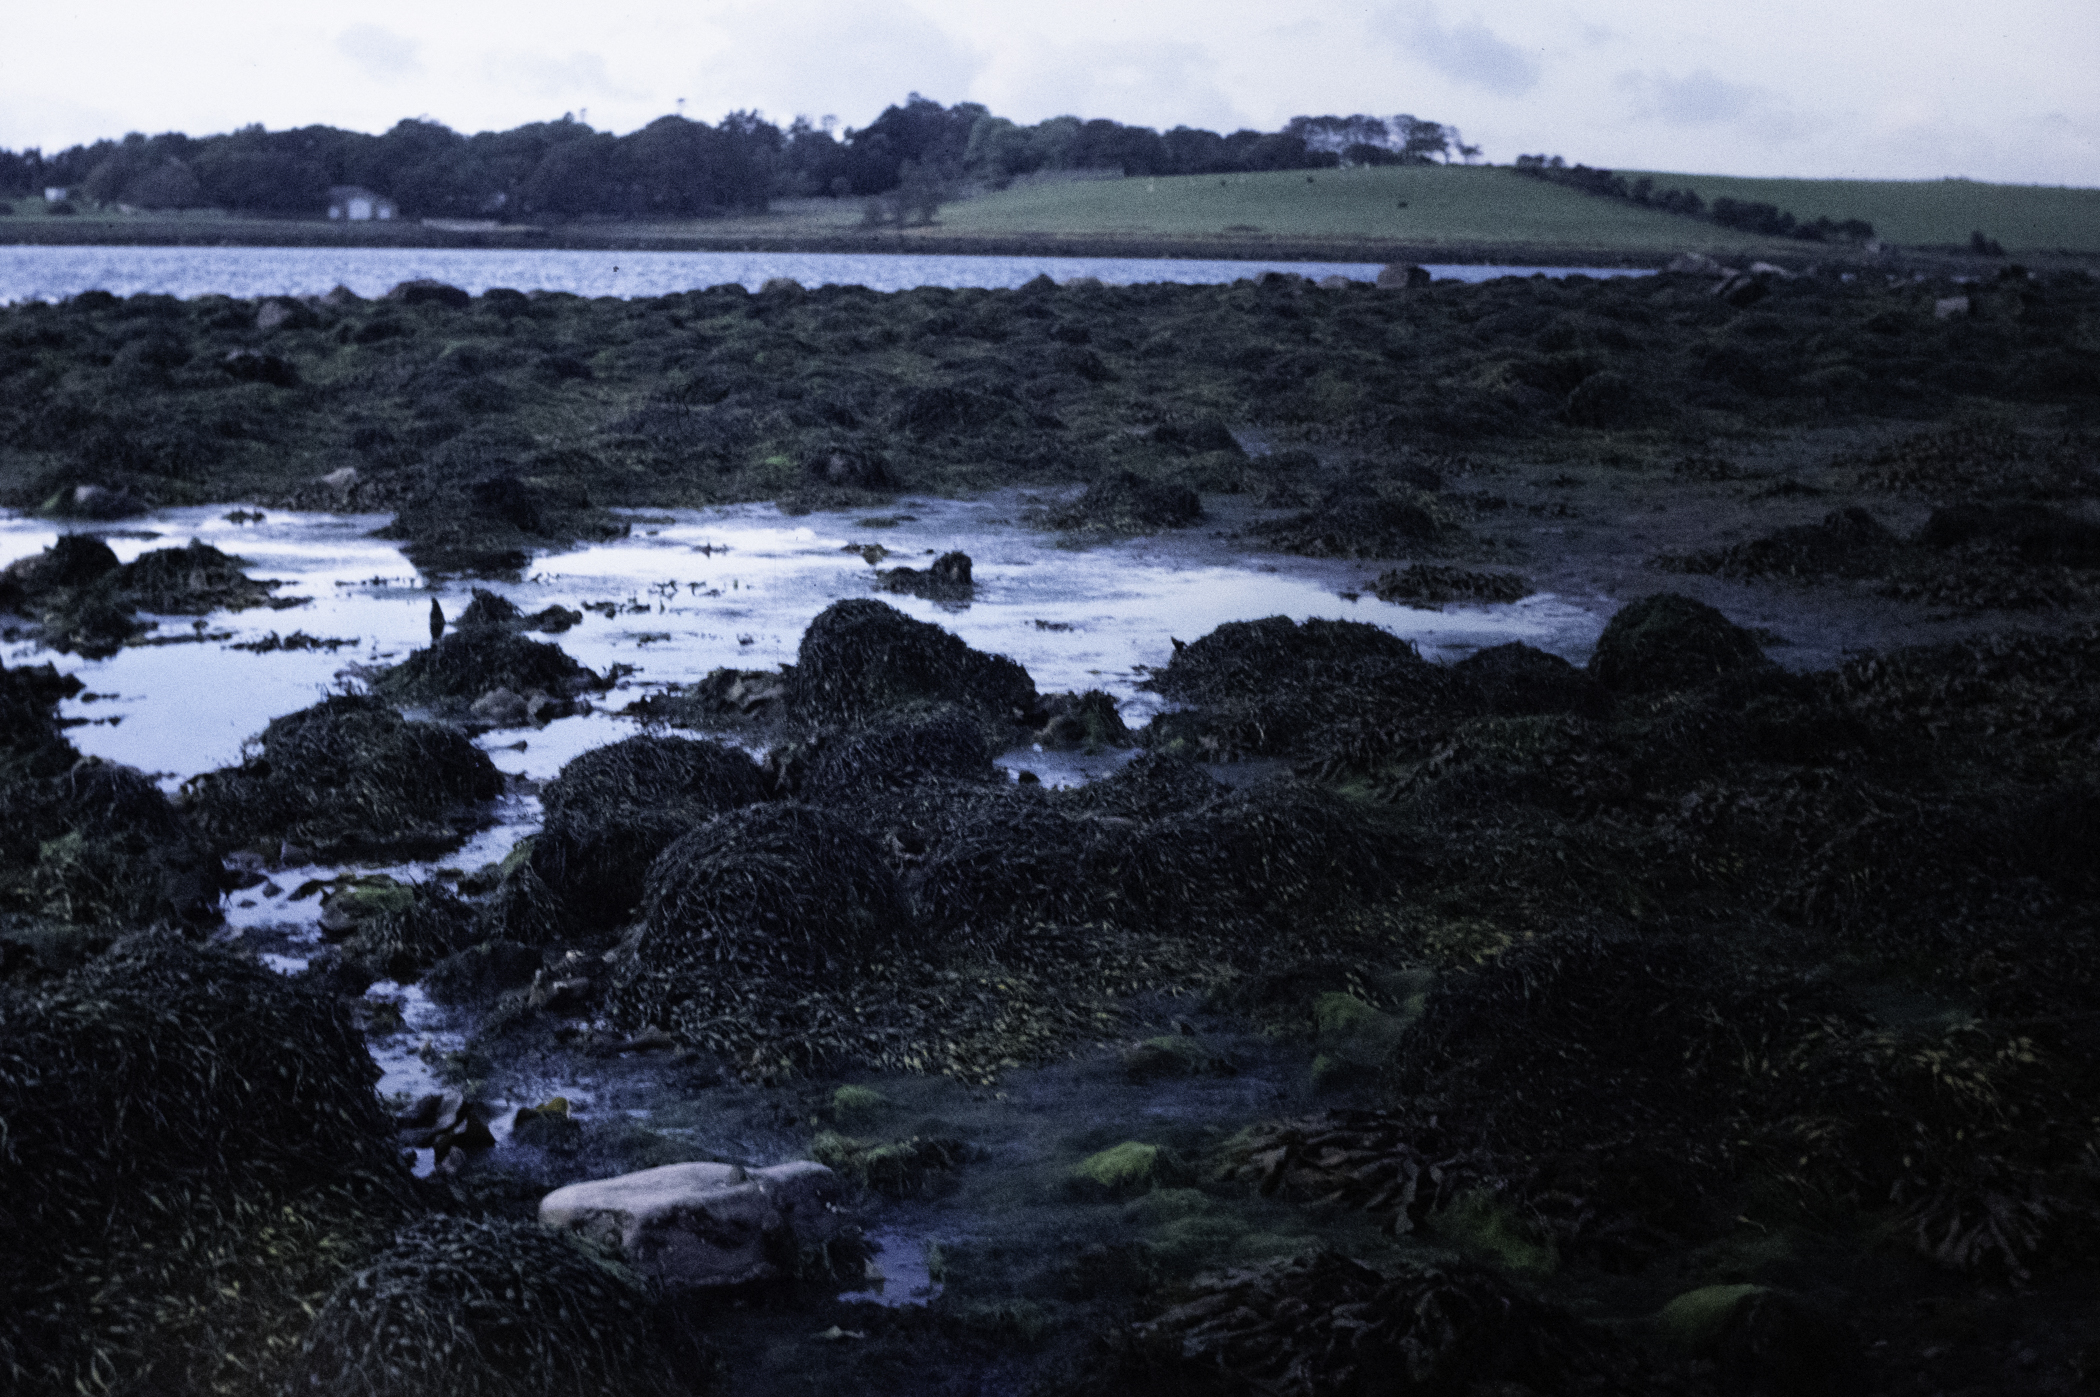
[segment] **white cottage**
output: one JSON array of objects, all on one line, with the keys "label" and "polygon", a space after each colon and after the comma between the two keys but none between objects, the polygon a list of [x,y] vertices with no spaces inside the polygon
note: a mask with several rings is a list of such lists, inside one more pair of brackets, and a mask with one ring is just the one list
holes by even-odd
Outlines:
[{"label": "white cottage", "polygon": [[328,192],[328,215],[331,220],[359,221],[390,220],[396,216],[396,206],[391,199],[364,188],[353,186],[331,187]]}]

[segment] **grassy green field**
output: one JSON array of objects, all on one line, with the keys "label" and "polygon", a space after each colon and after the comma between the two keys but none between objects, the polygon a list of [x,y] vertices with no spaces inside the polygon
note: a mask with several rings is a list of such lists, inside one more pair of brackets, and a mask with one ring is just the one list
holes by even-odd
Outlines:
[{"label": "grassy green field", "polygon": [[2012,252],[2053,251],[2100,252],[2100,189],[1992,184],[1963,179],[1912,181],[1764,179],[1692,174],[1627,171],[1628,179],[1647,173],[1662,187],[1690,187],[1710,202],[1719,196],[1773,204],[1800,217],[1862,218],[1874,224],[1883,240],[1905,246],[1966,245],[1973,231],[1982,231]]},{"label": "grassy green field", "polygon": [[[1084,181],[1010,189],[945,205],[931,228],[866,231],[859,199],[778,201],[769,212],[671,223],[595,222],[472,232],[421,227],[412,222],[347,226],[234,217],[210,210],[131,214],[95,209],[67,219],[50,216],[40,199],[17,199],[12,216],[0,216],[0,241],[319,241],[377,245],[644,245],[829,244],[846,251],[875,239],[883,250],[999,251],[1018,243],[1064,245],[1030,250],[1105,251],[1108,255],[1335,256],[1348,260],[1387,253],[1425,260],[1595,259],[1655,264],[1684,249],[1724,256],[1816,257],[1815,244],[1767,239],[1526,178],[1504,167],[1417,167]],[[2100,254],[2100,189],[1983,184],[1970,181],[1855,181],[1772,179],[1656,173],[1660,186],[1692,188],[1709,201],[1724,197],[1774,204],[1802,218],[1867,219],[1887,243],[1914,248],[1965,247],[1973,230],[1996,239],[2012,254]]]},{"label": "grassy green field", "polygon": [[1131,179],[1043,185],[991,194],[941,209],[940,222],[946,231],[982,234],[1100,234],[1209,237],[1257,234],[1297,238],[1377,239],[1415,244],[1572,246],[1644,254],[1663,247],[1726,251],[1763,247],[1765,241],[1719,227],[1562,189],[1489,167],[1386,167],[1329,171]]}]

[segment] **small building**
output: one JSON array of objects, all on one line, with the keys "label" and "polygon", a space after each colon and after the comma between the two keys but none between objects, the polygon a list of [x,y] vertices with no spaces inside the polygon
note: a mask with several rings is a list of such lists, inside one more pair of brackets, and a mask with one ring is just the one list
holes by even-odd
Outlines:
[{"label": "small building", "polygon": [[43,196],[48,203],[56,203],[65,201],[69,194],[69,187],[49,186],[43,190]]},{"label": "small building", "polygon": [[328,215],[331,220],[355,221],[390,220],[396,216],[396,205],[391,199],[364,188],[355,186],[330,187],[328,194]]}]

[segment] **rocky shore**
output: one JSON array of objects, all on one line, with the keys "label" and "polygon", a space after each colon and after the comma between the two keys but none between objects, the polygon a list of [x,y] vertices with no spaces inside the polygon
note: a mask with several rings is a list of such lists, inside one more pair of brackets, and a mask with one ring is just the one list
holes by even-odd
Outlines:
[{"label": "rocky shore", "polygon": [[[381,303],[84,298],[0,311],[0,490],[74,531],[0,576],[13,641],[93,654],[151,641],[138,617],[275,604],[235,559],[198,544],[119,564],[89,533],[136,509],[205,500],[381,511],[421,567],[502,575],[561,542],[617,534],[621,507],[768,498],[815,508],[1022,483],[1058,489],[1038,523],[1074,541],[1230,523],[1246,550],[1353,558],[1409,606],[1498,605],[1535,591],[1621,599],[1584,664],[1515,643],[1437,664],[1375,624],[1255,617],[1175,640],[1147,685],[1172,708],[1132,728],[1105,692],[1043,693],[1023,666],[868,597],[811,616],[792,666],[717,674],[637,706],[637,735],[579,755],[540,790],[541,828],[486,867],[447,865],[506,785],[466,729],[552,721],[613,696],[560,646],[575,612],[526,615],[489,593],[397,664],[258,733],[246,759],[167,794],[141,773],[80,756],[56,717],[76,680],[21,658],[0,672],[0,1229],[24,1264],[0,1271],[0,1369],[25,1393],[926,1392],[1277,1394],[2069,1392],[2100,1378],[2095,912],[2100,910],[2099,285],[2072,273],[1965,285],[1699,268],[1637,281],[1322,288],[1284,277],[1229,288],[1034,286],[1007,293],[718,290],[631,304],[412,287]],[[296,863],[424,859],[422,881],[365,873],[314,886],[325,943],[296,975],[267,968],[282,941],[220,927],[222,898]],[[369,1044],[399,1041],[408,986],[461,1028],[432,1095],[381,1101]],[[1012,779],[992,758],[1018,744],[1131,754],[1110,776],[1063,790]],[[968,557],[886,574],[898,592],[968,605]]]}]

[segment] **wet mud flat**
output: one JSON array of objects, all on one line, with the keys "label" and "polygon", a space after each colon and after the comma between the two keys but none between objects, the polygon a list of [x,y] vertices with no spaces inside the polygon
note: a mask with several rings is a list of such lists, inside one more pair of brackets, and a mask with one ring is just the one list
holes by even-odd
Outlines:
[{"label": "wet mud flat", "polygon": [[[1275,390],[1100,435],[1092,471],[1045,494],[1036,528],[1077,543],[1200,530],[1217,548],[1327,560],[1356,603],[1163,631],[1143,670],[1019,662],[969,638],[999,571],[902,550],[857,566],[917,574],[811,605],[782,655],[621,692],[594,613],[515,581],[457,593],[428,645],[395,633],[351,693],[271,714],[251,747],[175,788],[79,752],[57,715],[84,712],[68,675],[10,655],[1,1073],[17,1242],[65,1264],[13,1277],[3,1359],[25,1384],[124,1391],[399,1390],[1218,1392],[2072,1391],[2092,1373],[2096,1195],[2091,964],[2100,828],[2100,653],[2090,601],[2095,466],[2077,375],[1978,379],[1954,410],[1852,407],[1788,384],[1605,427],[1561,406],[1383,446],[1334,419],[1290,421]],[[832,1171],[841,1229],[733,1285],[669,1286],[637,1256],[582,1249],[536,1223],[550,1190],[632,1171],[713,1162],[759,1171],[801,1159]],[[1714,337],[1899,295],[1911,382],[1974,367],[1962,334],[2080,364],[2092,314],[2076,285],[2008,282],[1965,329],[1896,290],[1773,280],[1761,312],[1682,283]],[[24,643],[68,644],[83,605],[142,616],[137,579],[72,543],[11,568]],[[901,475],[987,448],[930,435],[887,486],[854,479],[854,441],[795,466],[792,506],[853,505],[868,545],[902,512]],[[1607,624],[1532,645],[1413,646],[1402,618],[1513,612],[1522,593],[1578,599]],[[1447,310],[1581,309],[1656,291],[1491,287]],[[1271,285],[1214,293],[1230,315],[1331,316],[1317,289]],[[522,783],[493,762],[510,730],[565,757]],[[465,482],[507,510],[556,487],[523,473]],[[1360,314],[1392,324],[1431,309],[1365,291]],[[1073,761],[1018,781],[1006,754],[1039,748]],[[668,528],[600,510],[570,505],[591,530]],[[1530,356],[1503,324],[1467,353]],[[495,692],[571,705],[496,714]],[[510,521],[498,543],[568,545]],[[209,558],[181,575],[233,588]]]}]

